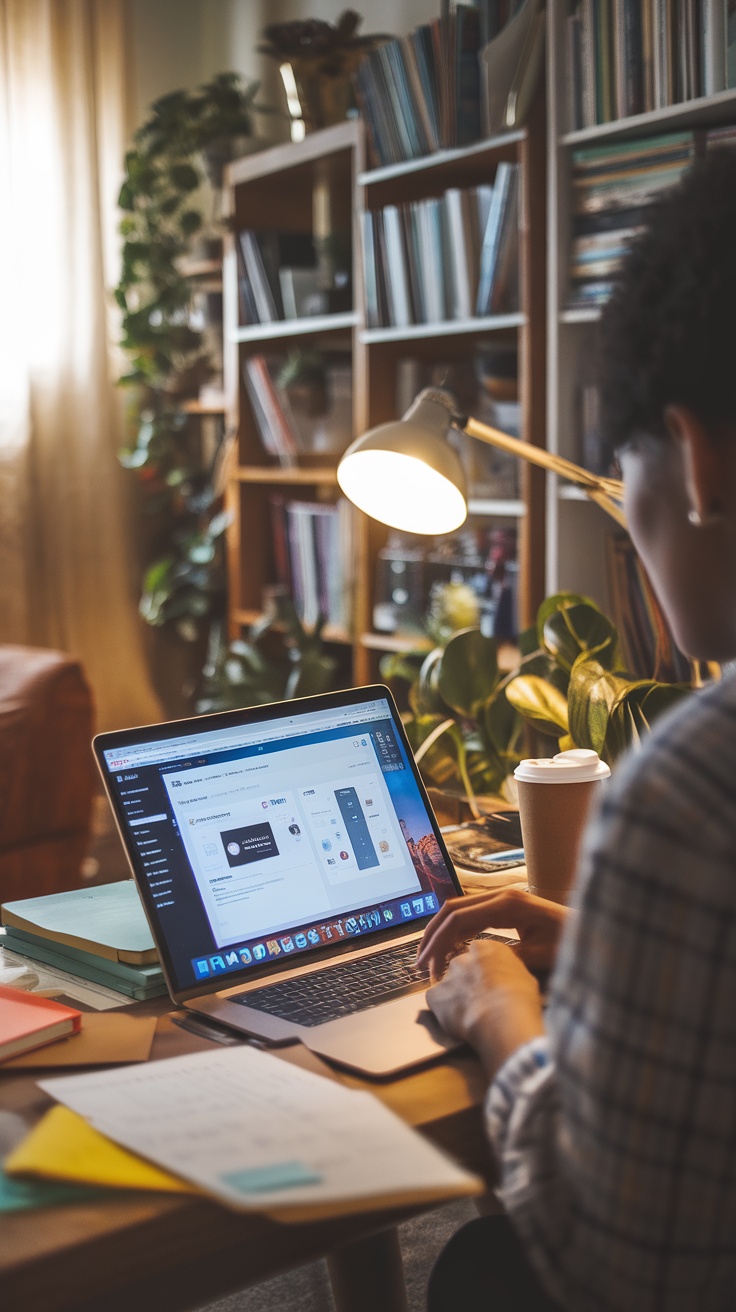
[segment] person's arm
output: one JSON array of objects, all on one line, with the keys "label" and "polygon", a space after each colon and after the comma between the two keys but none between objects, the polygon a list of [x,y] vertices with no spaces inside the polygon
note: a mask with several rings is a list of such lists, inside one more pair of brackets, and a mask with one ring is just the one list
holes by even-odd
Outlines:
[{"label": "person's arm", "polygon": [[499,1194],[550,1294],[569,1312],[619,1311],[719,1312],[732,1301],[736,1267],[732,1230],[736,1215],[736,1168],[733,980],[736,974],[736,820],[732,785],[736,772],[736,733],[724,734],[724,716],[736,720],[736,695],[733,708],[716,708],[709,725],[684,719],[648,743],[611,782],[602,815],[587,840],[575,900],[576,911],[565,928],[545,1016],[547,1035],[517,1049],[497,1073],[489,1094],[489,1129],[501,1172]]}]

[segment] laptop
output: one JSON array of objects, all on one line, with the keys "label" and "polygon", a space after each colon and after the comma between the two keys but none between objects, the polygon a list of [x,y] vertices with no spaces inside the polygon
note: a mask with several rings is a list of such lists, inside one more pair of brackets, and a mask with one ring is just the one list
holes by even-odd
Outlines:
[{"label": "laptop", "polygon": [[428,981],[414,967],[417,945],[427,924],[446,899],[462,893],[390,691],[378,685],[96,736],[96,757],[158,951],[171,998],[177,1005],[269,1044],[301,1042],[318,1055],[368,1075],[385,1076],[429,1061],[460,1045],[442,1032],[424,1001]]}]

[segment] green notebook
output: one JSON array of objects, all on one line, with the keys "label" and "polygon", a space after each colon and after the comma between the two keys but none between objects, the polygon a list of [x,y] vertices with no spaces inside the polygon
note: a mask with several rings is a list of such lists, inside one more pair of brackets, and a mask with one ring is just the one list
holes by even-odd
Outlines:
[{"label": "green notebook", "polygon": [[138,966],[158,963],[158,954],[133,880],[124,880],[113,883],[6,903],[0,908],[0,917],[4,925],[25,931],[39,938],[80,950],[98,957]]},{"label": "green notebook", "polygon": [[[167,989],[160,967],[141,968],[136,970],[88,953],[75,952],[67,948],[60,949],[53,943],[47,940],[33,940],[28,936],[17,934],[7,926],[0,942],[11,951],[76,976],[96,982],[131,997],[141,1000],[164,995]],[[122,974],[126,969],[130,974]]]}]

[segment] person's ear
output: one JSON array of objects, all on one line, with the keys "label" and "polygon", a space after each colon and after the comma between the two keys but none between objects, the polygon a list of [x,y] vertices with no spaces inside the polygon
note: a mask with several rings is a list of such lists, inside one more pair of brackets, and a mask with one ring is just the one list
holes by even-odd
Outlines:
[{"label": "person's ear", "polygon": [[691,523],[697,527],[711,526],[720,520],[723,510],[722,498],[727,472],[724,466],[723,453],[718,444],[714,442],[705,424],[692,410],[682,405],[670,405],[665,409],[664,418],[668,434],[677,444],[680,450],[683,468],[684,488],[689,508],[688,517]]}]

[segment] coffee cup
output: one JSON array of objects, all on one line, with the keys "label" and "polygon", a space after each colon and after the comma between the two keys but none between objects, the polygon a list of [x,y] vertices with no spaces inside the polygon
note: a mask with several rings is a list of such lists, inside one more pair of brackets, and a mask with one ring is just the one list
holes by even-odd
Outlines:
[{"label": "coffee cup", "polygon": [[601,783],[610,776],[610,769],[593,750],[573,749],[548,758],[522,760],[514,772],[517,785],[522,836],[530,892],[558,903],[566,903],[576,871],[582,836],[589,813],[600,792]]}]

